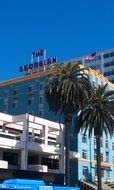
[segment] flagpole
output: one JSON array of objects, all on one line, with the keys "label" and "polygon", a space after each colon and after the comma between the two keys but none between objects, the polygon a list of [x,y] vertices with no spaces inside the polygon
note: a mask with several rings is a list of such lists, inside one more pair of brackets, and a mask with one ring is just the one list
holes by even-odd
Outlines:
[{"label": "flagpole", "polygon": [[46,49],[44,49],[44,70],[45,72],[45,68],[46,58]]},{"label": "flagpole", "polygon": [[31,54],[31,63],[33,63],[33,54]]},{"label": "flagpole", "polygon": [[101,72],[104,76],[104,64],[103,53],[101,53]]},{"label": "flagpole", "polygon": [[85,57],[83,57],[82,60],[82,65],[85,66],[84,62],[85,63],[84,61]]},{"label": "flagpole", "polygon": [[39,59],[40,59],[38,55],[37,60],[38,64],[37,73],[39,72]]}]

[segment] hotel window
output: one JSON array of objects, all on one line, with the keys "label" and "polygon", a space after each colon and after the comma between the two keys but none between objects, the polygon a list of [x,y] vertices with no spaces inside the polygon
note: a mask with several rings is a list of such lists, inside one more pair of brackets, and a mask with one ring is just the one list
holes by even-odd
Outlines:
[{"label": "hotel window", "polygon": [[83,166],[82,169],[82,173],[84,178],[85,176],[85,179],[88,175],[88,167],[87,166]]},{"label": "hotel window", "polygon": [[3,160],[9,161],[8,162],[8,164],[13,165],[17,165],[18,163],[18,154],[17,153],[3,152]]},{"label": "hotel window", "polygon": [[82,150],[82,157],[83,159],[87,159],[87,150]]},{"label": "hotel window", "polygon": [[34,86],[32,85],[31,84],[28,88],[28,92],[33,92],[33,90]]},{"label": "hotel window", "polygon": [[111,52],[111,56],[113,57],[114,56],[114,52]]},{"label": "hotel window", "polygon": [[82,134],[82,141],[83,143],[87,143],[87,135]]},{"label": "hotel window", "polygon": [[96,146],[96,138],[94,138],[94,146]]},{"label": "hotel window", "polygon": [[29,98],[31,99],[28,99],[28,105],[32,105],[34,103],[34,99],[33,98]]},{"label": "hotel window", "polygon": [[104,76],[107,76],[114,75],[114,71],[112,70],[110,71],[104,72]]},{"label": "hotel window", "polygon": [[44,90],[44,83],[40,83],[39,86],[39,90]]},{"label": "hotel window", "polygon": [[43,115],[43,110],[39,110],[39,117],[42,117]]},{"label": "hotel window", "polygon": [[18,89],[14,89],[13,94],[13,95],[17,95],[18,93]]},{"label": "hotel window", "polygon": [[110,171],[108,169],[106,172],[106,178],[110,178]]},{"label": "hotel window", "polygon": [[112,143],[112,150],[114,150],[114,143]]},{"label": "hotel window", "polygon": [[97,156],[96,149],[94,151],[94,160],[97,160]]},{"label": "hotel window", "polygon": [[101,153],[101,162],[103,162],[103,153]]},{"label": "hotel window", "polygon": [[3,112],[7,112],[8,108],[8,103],[5,103],[3,106]]},{"label": "hotel window", "polygon": [[114,137],[114,129],[113,132],[112,136]]},{"label": "hotel window", "polygon": [[4,98],[7,98],[9,94],[9,92],[10,91],[6,90],[4,92]]},{"label": "hotel window", "polygon": [[113,52],[109,52],[111,53],[107,53],[103,55],[104,60],[106,58],[108,58],[113,56]]},{"label": "hotel window", "polygon": [[106,152],[106,155],[105,162],[109,162],[109,152]]},{"label": "hotel window", "polygon": [[112,61],[104,63],[104,67],[109,67],[114,65],[114,60],[112,60]]},{"label": "hotel window", "polygon": [[43,96],[40,96],[39,99],[39,103],[42,104],[43,104]]},{"label": "hotel window", "polygon": [[59,167],[59,160],[57,159],[46,158],[42,157],[41,164],[43,165],[47,165],[49,169],[57,169],[58,171]]},{"label": "hotel window", "polygon": [[113,165],[114,163],[114,155],[112,159],[113,159]]},{"label": "hotel window", "polygon": [[17,101],[15,101],[12,103],[12,107],[15,108],[17,107]]},{"label": "hotel window", "polygon": [[100,147],[104,146],[103,145],[103,141],[104,140],[100,139]]},{"label": "hotel window", "polygon": [[108,141],[106,139],[105,144],[105,148],[108,149],[109,147]]}]

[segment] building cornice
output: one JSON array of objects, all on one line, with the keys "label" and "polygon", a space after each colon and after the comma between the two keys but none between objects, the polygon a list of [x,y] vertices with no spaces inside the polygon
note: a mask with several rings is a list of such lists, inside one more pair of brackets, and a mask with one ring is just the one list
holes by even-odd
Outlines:
[{"label": "building cornice", "polygon": [[[6,81],[0,83],[0,87],[4,87],[12,84],[19,83],[33,79],[36,79],[46,77],[50,75],[50,71],[49,73],[50,70],[49,69],[44,71],[39,71],[38,73],[26,75],[26,76],[14,79],[13,79]],[[114,84],[113,84],[110,82],[109,82],[107,78],[103,76],[100,72],[92,69],[88,67],[88,70],[85,70],[86,73],[93,76],[94,77],[98,78],[100,80],[104,83],[109,85],[113,90],[114,88]],[[82,65],[80,65],[81,68],[86,68]]]}]

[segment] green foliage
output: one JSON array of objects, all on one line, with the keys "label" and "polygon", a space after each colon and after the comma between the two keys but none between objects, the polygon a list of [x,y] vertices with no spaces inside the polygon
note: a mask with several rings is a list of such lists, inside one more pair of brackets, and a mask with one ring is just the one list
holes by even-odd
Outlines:
[{"label": "green foliage", "polygon": [[45,89],[45,96],[49,106],[50,111],[56,112],[54,113],[60,112],[62,113],[64,117],[65,131],[66,152],[65,161],[66,184],[66,185],[70,185],[70,168],[69,166],[70,162],[69,158],[70,142],[70,128],[72,124],[72,119],[73,113],[77,111],[81,106],[85,104],[88,98],[88,93],[91,88],[91,83],[89,82],[89,78],[87,74],[83,71],[87,69],[81,69],[79,64],[82,64],[80,63],[73,63],[75,64],[68,62],[70,63],[53,65],[50,71],[50,76],[47,81]]},{"label": "green foliage", "polygon": [[91,95],[88,100],[88,103],[79,111],[78,116],[76,119],[76,132],[79,132],[81,128],[84,132],[85,134],[88,129],[89,133],[89,136],[91,136],[93,129],[94,131],[95,136],[102,136],[103,132],[104,131],[107,136],[108,132],[111,136],[112,135],[114,128],[114,92],[113,90],[109,91],[107,91],[107,85],[101,86],[99,85],[97,89],[94,85],[91,93]]},{"label": "green foliage", "polygon": [[78,109],[79,109],[81,105],[82,105],[86,102],[88,94],[87,92],[89,91],[91,85],[89,81],[88,75],[83,71],[86,69],[82,68],[82,70],[79,65],[81,64],[79,63],[73,63],[75,64],[68,62],[70,63],[53,65],[50,71],[50,76],[47,81],[45,91],[45,96],[47,101],[49,105],[50,110],[55,112],[56,113],[60,111],[60,112],[65,113],[73,113]]}]

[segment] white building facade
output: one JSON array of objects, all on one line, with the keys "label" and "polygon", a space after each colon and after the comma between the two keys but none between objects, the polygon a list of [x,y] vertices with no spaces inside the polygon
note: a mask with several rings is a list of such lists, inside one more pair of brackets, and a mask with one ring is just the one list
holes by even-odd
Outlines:
[{"label": "white building facade", "polygon": [[114,83],[114,48],[110,49],[108,49],[103,51],[95,52],[89,55],[85,55],[82,57],[76,58],[75,61],[77,60],[81,60],[84,66],[89,67],[100,72],[101,73],[106,77],[107,77],[110,82]]},{"label": "white building facade", "polygon": [[[64,173],[64,140],[63,142],[64,136],[63,138],[64,132],[64,127],[62,124],[54,122],[40,118],[27,114],[16,116],[12,116],[7,114],[1,113],[0,114],[0,152],[1,168],[3,165],[3,161],[5,161],[9,164],[4,165],[4,168],[12,169],[31,170],[46,172],[53,171],[55,170],[61,173]],[[51,166],[51,162],[53,162],[52,164]]]}]

